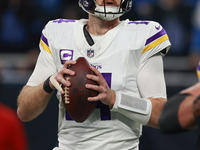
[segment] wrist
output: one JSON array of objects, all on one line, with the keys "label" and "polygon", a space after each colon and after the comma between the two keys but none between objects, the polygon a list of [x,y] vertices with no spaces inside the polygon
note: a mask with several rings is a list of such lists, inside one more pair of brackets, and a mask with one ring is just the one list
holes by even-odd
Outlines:
[{"label": "wrist", "polygon": [[56,89],[52,83],[51,80],[52,75],[51,77],[50,75],[49,82],[50,88],[54,90]]},{"label": "wrist", "polygon": [[110,109],[112,109],[115,103],[116,99],[116,93],[113,89],[112,92],[113,94],[111,100],[112,98],[111,103],[109,106]]},{"label": "wrist", "polygon": [[49,84],[51,84],[50,79],[51,76],[50,76],[44,81],[43,86],[43,88],[46,93],[52,93],[54,90],[54,88],[52,88],[53,86]]}]

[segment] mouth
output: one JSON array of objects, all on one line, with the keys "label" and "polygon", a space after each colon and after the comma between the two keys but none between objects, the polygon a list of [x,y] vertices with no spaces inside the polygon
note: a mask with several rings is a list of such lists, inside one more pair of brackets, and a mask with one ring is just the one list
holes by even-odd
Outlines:
[{"label": "mouth", "polygon": [[112,1],[106,1],[105,4],[107,6],[118,6]]}]

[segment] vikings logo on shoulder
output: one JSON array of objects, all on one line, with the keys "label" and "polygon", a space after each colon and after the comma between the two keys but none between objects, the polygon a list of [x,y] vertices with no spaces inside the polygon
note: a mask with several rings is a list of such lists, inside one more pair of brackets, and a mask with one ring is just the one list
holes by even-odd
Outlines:
[{"label": "vikings logo on shoulder", "polygon": [[90,58],[94,57],[94,50],[90,50],[92,49],[88,50],[87,51],[87,56]]}]

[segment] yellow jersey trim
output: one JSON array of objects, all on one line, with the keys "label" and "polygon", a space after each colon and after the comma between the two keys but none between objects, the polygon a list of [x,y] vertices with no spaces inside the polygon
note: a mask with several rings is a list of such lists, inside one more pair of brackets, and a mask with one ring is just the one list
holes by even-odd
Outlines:
[{"label": "yellow jersey trim", "polygon": [[165,35],[161,37],[150,44],[145,47],[142,52],[142,54],[146,52],[155,47],[161,43],[169,39],[168,35]]}]

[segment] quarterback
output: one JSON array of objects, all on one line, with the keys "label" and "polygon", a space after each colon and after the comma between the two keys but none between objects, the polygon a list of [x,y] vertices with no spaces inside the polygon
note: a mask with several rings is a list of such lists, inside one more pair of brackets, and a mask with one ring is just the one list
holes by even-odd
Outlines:
[{"label": "quarterback", "polygon": [[[168,51],[171,45],[167,34],[165,30],[159,23],[151,21],[135,21],[125,20],[121,21],[119,17],[131,9],[132,5],[132,0],[79,0],[79,4],[82,9],[88,13],[89,18],[77,20],[60,19],[49,21],[42,32],[40,43],[40,52],[35,69],[29,80],[20,93],[18,100],[18,105],[17,114],[22,121],[29,121],[35,118],[44,111],[54,90],[58,89],[57,96],[59,102],[58,139],[58,147],[53,148],[59,150],[120,150],[124,149],[139,150],[139,138],[142,133],[142,125],[158,128],[158,118],[166,101],[166,88],[163,70],[163,63],[162,58]],[[70,87],[70,82],[65,80],[63,76],[66,74],[73,75],[77,73],[66,68],[68,65],[75,64],[78,57],[85,57],[92,65],[91,69],[97,74],[95,75],[87,74],[87,78],[95,81],[100,85],[96,86],[87,84],[86,88],[98,91],[100,93],[95,97],[89,97],[87,101],[98,101],[97,107],[87,120],[82,123],[78,123],[73,120],[66,111],[61,99],[61,94],[64,94],[63,89],[58,85],[63,84]]]}]

